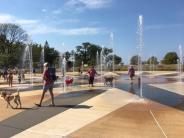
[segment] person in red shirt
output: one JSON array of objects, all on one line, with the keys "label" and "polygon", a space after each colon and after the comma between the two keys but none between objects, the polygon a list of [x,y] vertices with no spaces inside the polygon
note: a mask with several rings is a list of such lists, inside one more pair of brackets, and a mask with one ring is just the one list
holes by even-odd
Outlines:
[{"label": "person in red shirt", "polygon": [[129,71],[128,69],[128,74],[131,80],[131,83],[133,83],[133,78],[135,75],[135,70],[132,65],[131,67],[130,65]]},{"label": "person in red shirt", "polygon": [[54,106],[55,106],[54,102],[54,98],[53,89],[54,82],[51,77],[48,69],[48,63],[44,63],[44,68],[43,77],[44,83],[43,87],[43,91],[40,102],[39,104],[35,104],[40,107],[42,103],[44,96],[47,91],[48,90],[49,90],[51,97],[51,105]]},{"label": "person in red shirt", "polygon": [[94,87],[93,82],[94,84],[94,78],[97,73],[95,69],[94,70],[94,66],[92,66],[92,68],[87,71],[89,72],[87,72],[89,76],[89,86],[92,85],[90,86]]}]

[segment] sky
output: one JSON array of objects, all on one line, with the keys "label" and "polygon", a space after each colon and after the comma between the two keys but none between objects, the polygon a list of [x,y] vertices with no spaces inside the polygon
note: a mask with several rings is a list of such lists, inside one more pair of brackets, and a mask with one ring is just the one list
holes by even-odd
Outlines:
[{"label": "sky", "polygon": [[[143,35],[144,45],[142,49],[142,56],[144,60],[148,59],[152,55],[157,56],[159,60],[163,58],[166,53],[172,51],[178,52],[178,47],[180,44],[184,46],[184,0],[0,0],[0,23],[14,23],[18,24],[29,34],[32,41],[43,45],[47,39],[50,46],[62,52],[74,50],[76,46],[84,42],[90,42],[102,46],[114,49],[114,53],[122,57],[124,63],[128,64],[130,58],[138,53],[137,44],[138,46],[138,36],[137,32],[138,20],[139,15],[143,15]],[[113,42],[110,36],[113,32],[114,37]]]}]

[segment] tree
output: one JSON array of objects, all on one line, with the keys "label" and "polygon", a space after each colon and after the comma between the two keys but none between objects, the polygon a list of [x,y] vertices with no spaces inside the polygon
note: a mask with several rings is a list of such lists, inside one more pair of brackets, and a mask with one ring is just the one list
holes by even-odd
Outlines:
[{"label": "tree", "polygon": [[41,61],[41,56],[42,46],[41,45],[36,43],[33,43],[29,45],[32,46],[32,50],[33,64],[34,67],[39,67],[44,65],[40,65]]},{"label": "tree", "polygon": [[28,37],[27,33],[18,25],[9,23],[7,24],[0,24],[0,30],[1,40],[3,40],[2,44],[3,42],[4,46],[3,44],[4,47],[5,45],[7,50],[3,50],[6,52],[8,53],[6,54],[10,54],[14,52],[15,52],[13,46],[14,44],[19,43],[23,43],[27,41]]},{"label": "tree", "polygon": [[0,34],[0,52],[1,54],[6,53],[6,43],[9,43],[7,42],[8,40],[6,38],[6,36],[2,34]]},{"label": "tree", "polygon": [[103,55],[106,56],[107,56],[113,52],[113,50],[108,48],[103,48]]},{"label": "tree", "polygon": [[82,62],[82,60],[84,64],[93,65],[97,64],[96,63],[96,59],[97,53],[98,50],[98,53],[101,53],[102,48],[100,46],[86,42],[87,43],[82,43],[82,45],[76,47],[76,54],[75,52],[76,64],[78,66],[80,66]]},{"label": "tree", "polygon": [[147,60],[147,64],[153,64],[157,65],[159,63],[157,57],[153,56],[151,57]]},{"label": "tree", "polygon": [[162,61],[163,64],[177,64],[177,62],[178,56],[176,52],[168,52],[164,57]]},{"label": "tree", "polygon": [[66,62],[67,66],[67,70],[68,69],[72,68],[73,64],[73,63],[71,59],[72,54],[75,54],[73,52],[75,51],[71,51],[71,53],[67,51],[67,52],[64,53],[64,57],[65,57],[67,64]]},{"label": "tree", "polygon": [[70,59],[71,55],[71,53],[67,51],[67,52],[64,53],[66,61],[67,60],[68,61]]},{"label": "tree", "polygon": [[[122,62],[122,58],[116,55],[114,55],[114,64],[120,64]],[[112,60],[113,62],[113,55],[109,55],[107,58],[107,62],[112,62],[113,64]]]},{"label": "tree", "polygon": [[59,61],[57,59],[59,56],[59,52],[53,48],[50,48],[48,42],[46,41],[44,45],[45,58],[45,62],[47,62],[51,65],[53,65],[58,64],[55,62]]},{"label": "tree", "polygon": [[22,55],[23,49],[24,51],[25,43],[27,40],[28,36],[24,30],[19,26],[14,24],[0,24],[0,61],[0,66],[3,67],[12,67],[12,68],[21,64],[21,59],[20,55]]},{"label": "tree", "polygon": [[130,64],[134,65],[138,65],[138,60],[141,58],[137,55],[134,55],[130,60]]}]

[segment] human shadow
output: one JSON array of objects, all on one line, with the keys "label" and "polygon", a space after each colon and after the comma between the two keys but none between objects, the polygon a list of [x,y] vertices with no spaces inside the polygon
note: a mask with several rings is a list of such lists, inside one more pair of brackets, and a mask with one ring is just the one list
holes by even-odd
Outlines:
[{"label": "human shadow", "polygon": [[89,109],[94,106],[82,105],[59,105],[51,106],[47,105],[49,106],[40,106],[42,107],[46,107],[59,108],[67,108],[78,109],[82,109],[80,108],[85,109]]},{"label": "human shadow", "polygon": [[135,94],[134,84],[132,83],[130,83],[128,91],[133,94]]}]

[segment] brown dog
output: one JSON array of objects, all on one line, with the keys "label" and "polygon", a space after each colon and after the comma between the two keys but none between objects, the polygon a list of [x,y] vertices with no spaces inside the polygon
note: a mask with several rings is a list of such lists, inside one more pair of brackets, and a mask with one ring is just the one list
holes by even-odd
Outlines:
[{"label": "brown dog", "polygon": [[14,108],[11,104],[12,99],[16,105],[16,109],[19,105],[21,109],[22,107],[21,106],[21,102],[20,97],[19,90],[17,90],[17,93],[13,94],[8,94],[6,90],[3,92],[1,92],[1,98],[2,96],[7,103],[7,109],[9,105],[12,109]]}]

